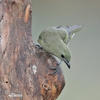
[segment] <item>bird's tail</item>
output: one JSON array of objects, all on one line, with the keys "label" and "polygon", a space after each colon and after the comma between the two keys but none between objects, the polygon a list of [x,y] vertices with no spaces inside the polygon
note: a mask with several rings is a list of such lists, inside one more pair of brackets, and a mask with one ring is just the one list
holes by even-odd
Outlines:
[{"label": "bird's tail", "polygon": [[67,27],[68,34],[69,33],[75,33],[81,30],[82,28],[82,26],[80,25],[75,25]]}]

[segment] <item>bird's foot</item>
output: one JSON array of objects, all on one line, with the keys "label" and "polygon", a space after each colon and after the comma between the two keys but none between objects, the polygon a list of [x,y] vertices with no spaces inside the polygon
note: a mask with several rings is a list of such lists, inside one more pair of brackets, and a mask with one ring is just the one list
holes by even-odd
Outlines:
[{"label": "bird's foot", "polygon": [[59,61],[57,64],[57,66],[60,66],[62,62],[63,61]]},{"label": "bird's foot", "polygon": [[32,43],[34,44],[36,48],[43,49],[40,45],[39,43]]},{"label": "bird's foot", "polygon": [[48,68],[54,72],[49,73],[49,75],[53,75],[56,74],[57,70],[57,67],[53,67],[49,66]]},{"label": "bird's foot", "polygon": [[58,61],[55,67],[53,67],[49,66],[48,68],[54,72],[49,73],[49,75],[53,75],[57,73],[57,66],[60,66],[62,61],[59,62]]}]

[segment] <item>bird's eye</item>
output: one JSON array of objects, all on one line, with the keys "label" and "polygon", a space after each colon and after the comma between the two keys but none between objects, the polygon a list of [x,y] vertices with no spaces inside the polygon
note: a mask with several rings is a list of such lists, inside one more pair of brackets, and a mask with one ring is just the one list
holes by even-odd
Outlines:
[{"label": "bird's eye", "polygon": [[62,53],[61,57],[64,58],[64,55]]}]

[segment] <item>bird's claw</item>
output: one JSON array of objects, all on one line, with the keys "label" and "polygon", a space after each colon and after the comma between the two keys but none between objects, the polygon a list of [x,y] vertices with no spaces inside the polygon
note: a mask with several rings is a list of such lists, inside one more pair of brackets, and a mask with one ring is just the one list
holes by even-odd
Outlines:
[{"label": "bird's claw", "polygon": [[60,66],[62,61],[58,62],[57,61],[57,66]]},{"label": "bird's claw", "polygon": [[57,70],[57,67],[47,67],[51,70],[53,70],[53,72],[49,73],[49,75],[53,75],[56,74]]},{"label": "bird's claw", "polygon": [[56,70],[58,68],[49,66],[48,68],[51,70]]},{"label": "bird's claw", "polygon": [[49,75],[54,75],[58,72],[57,71],[56,69],[55,71],[48,74]]},{"label": "bird's claw", "polygon": [[44,49],[39,45],[41,44],[35,43],[34,42],[35,47],[40,49]]},{"label": "bird's claw", "polygon": [[53,71],[54,72],[49,73],[49,75],[53,75],[57,73],[57,66],[60,66],[61,65],[61,61],[59,62],[57,62],[55,67],[51,66],[48,66],[49,69]]}]

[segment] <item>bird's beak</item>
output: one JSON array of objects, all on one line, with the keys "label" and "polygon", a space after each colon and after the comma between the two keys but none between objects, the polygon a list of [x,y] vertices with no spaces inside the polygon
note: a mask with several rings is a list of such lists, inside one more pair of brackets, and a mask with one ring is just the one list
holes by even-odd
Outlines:
[{"label": "bird's beak", "polygon": [[69,69],[70,69],[70,65],[71,66],[69,62],[69,61],[64,58],[63,59],[63,60],[66,64]]}]

